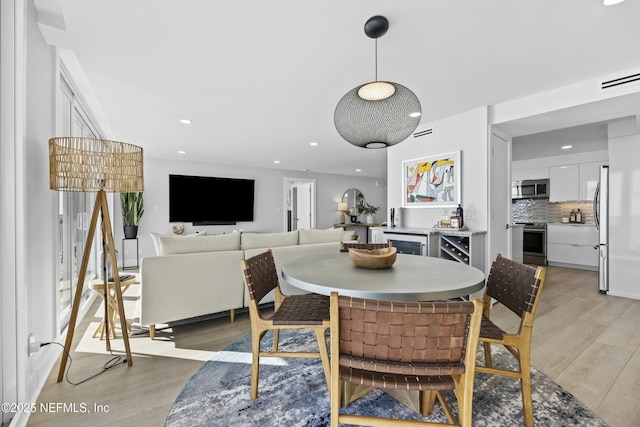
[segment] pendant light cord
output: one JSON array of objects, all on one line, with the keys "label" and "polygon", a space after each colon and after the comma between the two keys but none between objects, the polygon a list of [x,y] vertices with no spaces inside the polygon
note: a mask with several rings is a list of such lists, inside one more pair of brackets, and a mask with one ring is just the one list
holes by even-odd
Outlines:
[{"label": "pendant light cord", "polygon": [[376,37],[375,42],[375,80],[377,83],[378,79],[378,71],[377,67],[378,57],[377,50],[378,52],[377,45],[377,41],[378,39]]}]

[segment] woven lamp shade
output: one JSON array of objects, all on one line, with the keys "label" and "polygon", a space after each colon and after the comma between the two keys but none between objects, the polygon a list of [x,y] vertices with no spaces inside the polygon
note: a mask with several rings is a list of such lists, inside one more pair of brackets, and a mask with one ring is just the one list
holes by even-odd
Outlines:
[{"label": "woven lamp shade", "polygon": [[58,137],[49,139],[50,181],[50,189],[59,191],[80,192],[97,192],[101,190],[118,193],[127,192],[140,192],[144,190],[143,171],[143,148],[131,144],[107,140],[77,137]]},{"label": "woven lamp shade", "polygon": [[337,105],[334,114],[334,123],[339,134],[347,141],[356,146],[364,148],[382,148],[400,143],[411,135],[420,122],[421,105],[415,94],[407,88],[397,83],[387,82],[395,88],[395,92],[383,99],[375,100],[367,100],[359,96],[358,92],[364,85],[356,87],[343,96]]}]

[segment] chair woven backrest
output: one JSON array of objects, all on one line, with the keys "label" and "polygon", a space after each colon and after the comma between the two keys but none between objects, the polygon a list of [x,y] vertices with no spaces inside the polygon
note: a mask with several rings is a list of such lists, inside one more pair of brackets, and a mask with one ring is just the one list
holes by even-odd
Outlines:
[{"label": "chair woven backrest", "polygon": [[367,250],[382,249],[390,247],[392,245],[389,243],[346,243],[342,242],[340,248],[340,252],[348,252],[349,248],[358,249],[365,249]]},{"label": "chair woven backrest", "polygon": [[504,305],[516,314],[521,317],[527,312],[532,312],[535,301],[539,293],[540,285],[540,281],[536,276],[536,268],[505,258],[498,254],[492,265],[486,287],[486,293]]},{"label": "chair woven backrest", "polygon": [[[470,302],[398,302],[382,301],[339,296],[339,336],[340,364],[381,372],[393,372],[406,373],[401,364],[414,364],[413,368],[424,368],[421,372],[413,371],[414,374],[432,374],[425,364],[449,364],[455,371],[440,372],[443,374],[464,371],[462,364],[464,360],[471,316],[475,306]],[[355,359],[361,366],[353,366]]]},{"label": "chair woven backrest", "polygon": [[246,264],[244,271],[245,282],[247,286],[250,299],[258,303],[272,290],[276,288],[279,284],[277,271],[271,249],[265,252],[245,260]]}]

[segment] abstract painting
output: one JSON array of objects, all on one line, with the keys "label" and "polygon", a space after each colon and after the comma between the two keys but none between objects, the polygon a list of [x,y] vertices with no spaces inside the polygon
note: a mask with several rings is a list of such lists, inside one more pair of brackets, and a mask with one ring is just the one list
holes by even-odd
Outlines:
[{"label": "abstract painting", "polygon": [[403,181],[403,207],[440,207],[457,206],[461,199],[461,180],[460,176],[461,170],[461,151],[441,154],[403,161],[402,165]]}]

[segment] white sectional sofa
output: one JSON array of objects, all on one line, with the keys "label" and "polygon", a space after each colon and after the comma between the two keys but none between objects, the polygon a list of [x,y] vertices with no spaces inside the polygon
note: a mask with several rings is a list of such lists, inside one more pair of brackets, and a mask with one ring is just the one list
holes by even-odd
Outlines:
[{"label": "white sectional sofa", "polygon": [[278,267],[284,263],[304,257],[314,256],[339,251],[340,242],[351,241],[352,232],[338,228],[325,230],[316,229],[277,233],[249,233],[236,231],[226,234],[181,236],[152,234],[158,256],[143,258],[141,264],[140,320],[142,325],[149,327],[151,339],[155,338],[155,326],[225,311],[229,311],[233,322],[235,309],[247,306],[240,261],[272,248],[282,290],[286,295],[303,292],[283,281]]}]

